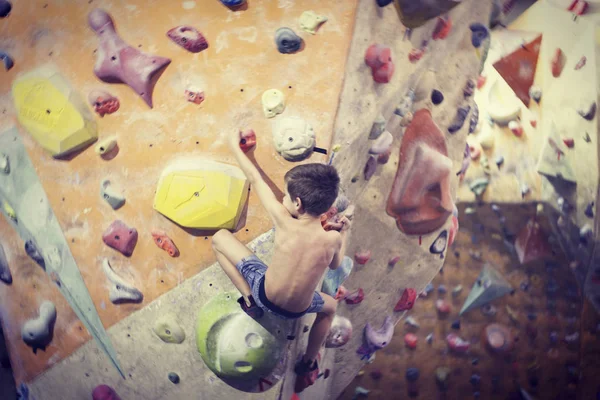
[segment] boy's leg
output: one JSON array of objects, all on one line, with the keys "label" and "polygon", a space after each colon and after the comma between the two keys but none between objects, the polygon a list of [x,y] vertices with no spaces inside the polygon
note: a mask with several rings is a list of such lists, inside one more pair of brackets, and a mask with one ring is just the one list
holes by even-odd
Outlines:
[{"label": "boy's leg", "polygon": [[328,334],[334,317],[336,312],[338,302],[332,297],[324,293],[320,293],[320,294],[324,301],[323,309],[318,313],[309,335],[307,350],[302,361],[309,362],[310,360],[311,365],[316,358]]},{"label": "boy's leg", "polygon": [[232,233],[223,229],[214,234],[212,240],[212,248],[216,255],[217,260],[220,264],[222,268],[234,285],[240,292],[244,298],[247,305],[250,306],[249,298],[251,295],[251,288],[243,276],[238,270],[236,266],[242,259],[253,254],[249,249],[238,240],[235,237]]}]

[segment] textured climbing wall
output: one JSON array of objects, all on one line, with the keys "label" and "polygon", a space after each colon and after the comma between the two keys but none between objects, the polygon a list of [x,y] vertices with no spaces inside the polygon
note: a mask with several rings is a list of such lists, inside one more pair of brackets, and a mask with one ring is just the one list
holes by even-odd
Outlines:
[{"label": "textured climbing wall", "polygon": [[[595,383],[593,379],[578,380],[580,371],[593,377],[596,365],[580,366],[582,352],[580,335],[587,335],[589,342],[598,345],[597,327],[589,323],[585,327],[582,318],[584,298],[564,255],[560,250],[548,258],[522,266],[512,248],[503,242],[496,212],[488,205],[461,205],[460,231],[443,268],[409,314],[419,325],[398,324],[391,345],[378,353],[373,363],[369,364],[344,392],[340,399],[352,399],[357,385],[371,391],[368,398],[385,399],[395,392],[399,398],[409,398],[409,391],[416,391],[421,399],[445,399],[474,398],[477,391],[481,399],[520,399],[518,392],[521,387],[536,399],[574,399],[578,391],[588,387],[589,393],[595,393]],[[483,307],[477,307],[459,316],[459,312],[476,282],[484,263],[490,263],[510,284],[515,291],[488,303]],[[495,354],[488,350],[482,334],[485,327],[496,322],[509,329],[514,339],[514,349],[506,354]],[[506,219],[505,226],[512,231],[519,232],[531,216],[535,215],[535,204],[504,206],[501,210]],[[472,344],[467,354],[458,354],[451,351],[446,342],[446,336],[453,332]],[[437,381],[436,374],[443,368],[448,368],[445,393]],[[420,376],[413,385],[406,379],[408,368],[418,368]],[[418,340],[415,350],[405,344],[405,334],[416,334]],[[436,302],[441,299],[450,305],[450,311],[446,313],[436,311]],[[539,218],[545,235],[552,234],[550,223]],[[463,215],[466,206],[477,207],[477,214]],[[429,334],[434,334],[431,343],[426,340]],[[453,327],[456,321],[460,321],[460,329]],[[592,398],[592,394],[578,398]]]},{"label": "textured climbing wall", "polygon": [[[152,204],[158,178],[168,163],[182,156],[202,156],[225,163],[234,162],[222,139],[222,134],[238,129],[253,128],[259,137],[255,157],[268,176],[274,189],[281,188],[283,174],[293,165],[277,155],[272,145],[271,121],[262,116],[261,95],[266,89],[277,88],[285,94],[287,106],[284,116],[298,115],[309,121],[316,133],[317,147],[329,147],[348,44],[354,19],[355,2],[344,2],[336,5],[313,1],[284,1],[250,0],[246,7],[233,12],[217,1],[25,1],[14,2],[11,14],[0,21],[0,49],[8,51],[16,65],[8,71],[0,71],[0,132],[17,123],[10,88],[16,77],[42,64],[53,63],[84,99],[94,88],[109,91],[121,101],[119,110],[96,120],[101,140],[116,134],[119,152],[112,160],[101,159],[91,147],[66,160],[54,160],[21,128],[20,133],[104,325],[108,328],[214,262],[209,238],[185,231],[154,211]],[[0,219],[0,236],[13,276],[12,286],[0,285],[1,317],[17,382],[28,381],[71,353],[90,337],[60,293],[43,271],[24,253],[22,241],[4,219]],[[152,110],[126,85],[109,85],[98,80],[93,72],[99,45],[98,36],[88,27],[87,14],[99,6],[110,14],[121,37],[135,48],[173,60],[155,86]],[[54,340],[47,349],[34,355],[20,338],[21,324],[36,314],[39,304],[47,298],[56,304],[58,316],[54,330]],[[109,301],[108,284],[100,263],[107,256],[115,271],[144,293],[143,303],[114,305]],[[102,233],[116,218],[139,230],[139,240],[131,258],[125,258],[102,243]],[[187,23],[204,33],[210,48],[196,54],[189,53],[165,36],[169,29]],[[236,236],[245,243],[271,228],[269,218],[251,192],[245,224]],[[304,38],[304,46],[298,54],[284,55],[279,53],[274,42],[275,30],[288,25]],[[124,188],[126,204],[115,212],[100,196],[100,183],[106,177]],[[298,17],[308,8],[329,18],[314,37],[300,30]],[[182,254],[174,260],[154,244],[150,231],[162,228],[174,241]],[[206,99],[199,105],[187,101],[185,90],[190,85],[203,89]],[[325,157],[315,152],[309,161],[324,161]]]}]

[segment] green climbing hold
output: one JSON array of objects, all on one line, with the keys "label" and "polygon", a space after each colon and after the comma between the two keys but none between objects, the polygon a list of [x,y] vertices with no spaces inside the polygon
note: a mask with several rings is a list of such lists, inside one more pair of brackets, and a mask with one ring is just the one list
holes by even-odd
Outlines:
[{"label": "green climbing hold", "polygon": [[486,190],[489,183],[489,180],[486,178],[479,178],[472,181],[469,186],[470,190],[477,196],[481,196],[485,191]]}]

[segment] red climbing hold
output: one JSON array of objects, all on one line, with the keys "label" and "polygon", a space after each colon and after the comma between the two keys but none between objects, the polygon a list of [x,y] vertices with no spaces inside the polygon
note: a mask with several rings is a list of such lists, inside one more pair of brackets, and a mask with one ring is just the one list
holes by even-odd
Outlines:
[{"label": "red climbing hold", "polygon": [[392,147],[390,146],[385,152],[381,153],[377,156],[377,162],[380,164],[386,164],[389,160],[390,154],[391,156]]},{"label": "red climbing hold", "polygon": [[450,313],[451,309],[451,308],[450,304],[446,301],[442,299],[438,299],[435,304],[438,313],[442,314],[446,314]]},{"label": "red climbing hold", "polygon": [[415,334],[411,333],[407,333],[404,337],[405,346],[411,349],[415,349],[417,346],[418,338]]},{"label": "red climbing hold", "polygon": [[406,288],[403,293],[400,299],[394,308],[395,312],[403,311],[412,309],[417,295],[416,291],[412,288]]},{"label": "red climbing hold", "polygon": [[432,37],[435,40],[441,40],[446,38],[449,34],[451,30],[452,26],[452,22],[450,17],[446,18],[438,17],[436,25],[433,32]]},{"label": "red climbing hold", "polygon": [[257,141],[255,132],[251,129],[247,129],[247,130],[240,132],[240,141],[239,145],[243,152],[246,153],[252,148],[256,145],[256,141]]},{"label": "red climbing hold", "polygon": [[337,300],[341,300],[345,299],[348,295],[349,290],[342,285],[339,286],[334,299]]},{"label": "red climbing hold", "polygon": [[358,264],[362,265],[366,264],[369,260],[371,256],[371,251],[369,250],[365,250],[367,251],[360,251],[355,253],[355,259]]},{"label": "red climbing hold", "polygon": [[560,48],[557,48],[551,61],[551,66],[552,74],[555,78],[560,76],[564,67],[566,60],[566,58],[563,52]]},{"label": "red climbing hold", "polygon": [[570,11],[575,14],[575,15],[580,16],[586,13],[590,4],[586,1],[580,0],[573,0],[571,4],[568,8],[568,11]]},{"label": "red climbing hold", "polygon": [[364,297],[364,290],[360,287],[358,290],[350,294],[345,297],[346,304],[352,305],[359,304],[363,301]]},{"label": "red climbing hold", "polygon": [[105,244],[120,252],[127,257],[131,256],[137,243],[138,233],[136,229],[128,227],[125,223],[119,220],[116,220],[111,224],[103,234],[102,238]]},{"label": "red climbing hold", "polygon": [[485,84],[487,79],[487,77],[483,75],[480,75],[477,80],[477,89],[481,89]]},{"label": "red climbing hold", "polygon": [[365,62],[371,69],[374,81],[378,83],[388,83],[390,80],[394,72],[394,66],[391,55],[391,48],[377,44],[372,44],[367,50],[365,57]]},{"label": "red climbing hold", "polygon": [[423,56],[425,52],[423,49],[419,49],[413,48],[409,53],[408,57],[410,62],[413,63],[415,63],[420,60]]},{"label": "red climbing hold", "polygon": [[448,345],[451,350],[456,352],[459,353],[465,353],[469,350],[470,346],[470,342],[466,341],[462,339],[457,335],[453,333],[447,335],[446,340]]},{"label": "red climbing hold", "polygon": [[110,386],[104,385],[99,385],[93,390],[92,395],[92,399],[95,400],[121,400],[117,393]]},{"label": "red climbing hold", "polygon": [[572,138],[567,138],[563,139],[564,144],[569,148],[573,148],[574,146],[574,139]]}]

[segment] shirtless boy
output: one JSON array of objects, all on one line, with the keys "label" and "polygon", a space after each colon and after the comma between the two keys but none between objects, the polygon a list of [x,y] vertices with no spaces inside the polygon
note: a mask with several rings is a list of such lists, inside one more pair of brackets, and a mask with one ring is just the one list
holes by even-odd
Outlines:
[{"label": "shirtless boy", "polygon": [[[257,257],[228,230],[220,230],[213,236],[212,247],[222,268],[241,293],[248,308],[258,308],[284,319],[300,318],[307,313],[318,313],[311,329],[306,353],[296,365],[295,370],[298,375],[316,377],[318,373],[317,355],[329,331],[337,306],[337,301],[327,294],[315,291],[326,269],[335,269],[339,267],[345,252],[347,232],[351,224],[344,217],[341,231],[326,231],[321,227],[320,216],[332,206],[338,195],[339,177],[334,167],[316,163],[296,166],[285,174],[286,193],[282,203],[278,201],[270,188],[262,178],[258,170],[239,147],[240,138],[238,133],[228,136],[228,143],[246,177],[271,218],[275,228],[274,253],[269,267]],[[307,384],[315,383],[313,378]]]}]

